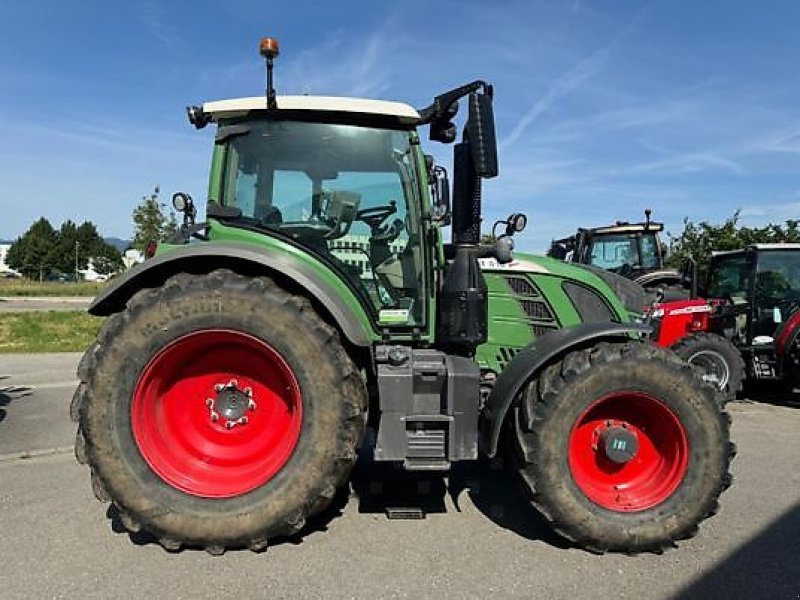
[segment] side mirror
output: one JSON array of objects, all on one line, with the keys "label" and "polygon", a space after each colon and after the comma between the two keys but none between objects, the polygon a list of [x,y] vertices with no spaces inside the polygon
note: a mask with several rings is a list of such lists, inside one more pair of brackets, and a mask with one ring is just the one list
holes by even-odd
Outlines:
[{"label": "side mirror", "polygon": [[498,175],[497,147],[491,94],[484,93],[480,94],[472,93],[468,96],[469,112],[466,128],[475,174],[483,178],[491,178]]},{"label": "side mirror", "polygon": [[432,173],[430,181],[432,189],[433,201],[433,219],[443,226],[449,225],[451,221],[450,192],[448,173],[445,168],[440,166],[432,166]]}]

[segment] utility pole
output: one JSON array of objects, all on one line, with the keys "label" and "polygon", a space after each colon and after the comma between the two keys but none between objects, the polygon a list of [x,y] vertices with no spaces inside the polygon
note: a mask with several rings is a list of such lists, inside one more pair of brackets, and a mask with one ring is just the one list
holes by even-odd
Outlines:
[{"label": "utility pole", "polygon": [[79,281],[78,276],[78,259],[79,245],[79,241],[76,240],[75,245],[75,280],[76,284]]}]

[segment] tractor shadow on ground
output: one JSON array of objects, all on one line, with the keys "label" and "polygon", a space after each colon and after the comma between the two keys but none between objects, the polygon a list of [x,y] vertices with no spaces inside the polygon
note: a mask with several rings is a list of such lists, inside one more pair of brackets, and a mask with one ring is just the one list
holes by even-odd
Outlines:
[{"label": "tractor shadow on ground", "polygon": [[709,600],[737,598],[797,598],[800,579],[800,530],[800,504],[795,504],[781,516],[683,589],[673,596],[673,600]]},{"label": "tractor shadow on ground", "polygon": [[[0,423],[6,420],[8,413],[6,408],[13,400],[28,396],[33,394],[33,388],[26,386],[0,386]],[[0,376],[0,380],[6,379],[10,376]]]},{"label": "tractor shadow on ground", "polygon": [[800,390],[793,390],[781,382],[746,382],[743,391],[743,398],[746,400],[736,400],[740,402],[755,402],[800,409]]},{"label": "tractor shadow on ground", "polygon": [[531,504],[513,473],[499,460],[482,460],[475,463],[456,464],[449,477],[449,492],[457,508],[459,495],[465,491],[476,508],[496,525],[532,541],[540,541],[560,549],[566,549],[574,547],[569,541],[555,533],[549,523]]},{"label": "tractor shadow on ground", "polygon": [[456,463],[446,475],[403,471],[399,465],[377,463],[366,453],[357,465],[352,478],[352,488],[360,513],[385,514],[398,510],[405,514],[417,514],[417,519],[424,515],[448,512],[446,499],[448,495],[452,505],[458,513],[462,510],[461,503],[465,492],[474,507],[495,524],[527,539],[538,540],[559,548],[571,548],[571,544],[553,532],[549,525],[524,496],[513,476],[498,462],[483,461]]},{"label": "tractor shadow on ground", "polygon": [[[356,502],[359,514],[386,514],[392,509],[399,509],[406,514],[428,515],[448,512],[447,496],[456,512],[461,512],[461,505],[465,492],[474,507],[496,525],[527,539],[541,541],[556,548],[566,549],[574,546],[556,534],[525,497],[511,473],[498,461],[483,461],[456,463],[446,475],[404,471],[399,464],[377,462],[373,460],[371,444],[361,450],[349,484],[340,489],[329,506],[317,515],[308,519],[305,527],[296,535],[279,537],[270,540],[270,548],[287,544],[297,545],[327,530],[330,522],[342,515],[345,508],[351,501]],[[127,536],[133,544],[140,546],[158,544],[158,540],[147,531],[130,532],[124,525],[114,504],[107,508],[106,514],[115,533]],[[201,549],[187,546],[188,551]]]}]

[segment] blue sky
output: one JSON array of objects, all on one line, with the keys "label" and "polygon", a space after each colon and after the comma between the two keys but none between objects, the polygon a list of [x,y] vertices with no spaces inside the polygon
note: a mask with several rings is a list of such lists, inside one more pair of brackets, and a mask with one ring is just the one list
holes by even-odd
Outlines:
[{"label": "blue sky", "polygon": [[[672,1],[414,1],[302,3],[253,1],[133,2],[67,1],[0,1],[0,112],[4,116],[0,141],[0,237],[15,237],[42,214],[57,224],[67,218],[96,221],[104,235],[130,236],[131,210],[158,183],[165,201],[176,190],[190,191],[202,203],[210,154],[210,131],[196,132],[185,121],[184,106],[214,99],[259,94],[263,91],[263,64],[257,53],[258,38],[268,34],[279,38],[283,47],[276,74],[279,93],[354,95],[399,100],[421,107],[440,91],[479,77],[495,83],[497,128],[500,142],[500,177],[485,184],[486,220],[520,209],[529,215],[529,227],[518,242],[524,249],[543,250],[551,238],[568,234],[576,225],[598,225],[618,219],[638,219],[646,205],[676,233],[683,218],[721,220],[741,208],[744,222],[751,225],[800,216],[800,2]],[[451,150],[438,145],[430,148],[444,160]]]}]

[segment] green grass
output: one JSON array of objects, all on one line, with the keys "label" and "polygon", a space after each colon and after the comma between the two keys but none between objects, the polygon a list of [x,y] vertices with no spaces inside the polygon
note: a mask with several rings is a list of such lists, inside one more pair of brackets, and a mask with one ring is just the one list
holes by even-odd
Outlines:
[{"label": "green grass", "polygon": [[0,313],[0,353],[27,353],[84,351],[94,340],[103,321],[102,318],[91,316],[82,311],[32,311],[16,313]]},{"label": "green grass", "polygon": [[74,283],[64,282],[38,282],[25,279],[0,279],[0,296],[96,296],[107,283],[83,282]]}]

